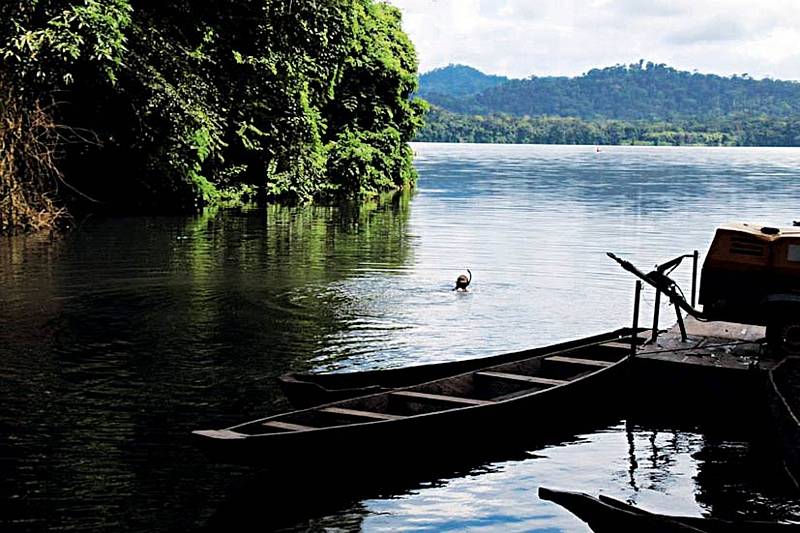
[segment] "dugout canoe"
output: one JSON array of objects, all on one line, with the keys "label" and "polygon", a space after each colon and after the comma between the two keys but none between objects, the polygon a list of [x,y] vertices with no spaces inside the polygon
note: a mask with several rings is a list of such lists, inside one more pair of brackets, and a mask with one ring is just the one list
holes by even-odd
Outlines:
[{"label": "dugout canoe", "polygon": [[500,436],[509,432],[541,435],[601,410],[603,405],[613,400],[621,390],[620,384],[627,371],[631,346],[611,340],[490,366],[408,387],[395,389],[261,418],[221,429],[199,430],[192,433],[195,442],[210,456],[220,462],[270,466],[276,463],[291,464],[292,459],[300,458],[304,461],[325,458],[346,461],[348,457],[363,463],[368,456],[396,459],[422,456],[438,448],[451,446],[453,452],[477,449],[483,445],[503,445],[510,441]]},{"label": "dugout canoe", "polygon": [[[403,387],[407,387],[496,365],[554,353],[579,347],[606,343],[610,341],[629,343],[633,329],[626,327],[582,338],[536,348],[473,359],[403,367],[390,369],[335,373],[290,373],[282,375],[279,379],[281,389],[295,408],[303,408]],[[646,329],[640,328],[639,335],[645,333]],[[646,338],[642,336],[637,342],[642,343]]]},{"label": "dugout canoe", "polygon": [[649,512],[607,496],[602,495],[598,498],[584,493],[558,490],[539,487],[539,495],[541,499],[551,501],[563,507],[588,524],[595,533],[616,533],[626,531],[638,531],[652,533],[796,533],[800,530],[800,525],[761,521],[731,521],[711,518],[674,516]]}]

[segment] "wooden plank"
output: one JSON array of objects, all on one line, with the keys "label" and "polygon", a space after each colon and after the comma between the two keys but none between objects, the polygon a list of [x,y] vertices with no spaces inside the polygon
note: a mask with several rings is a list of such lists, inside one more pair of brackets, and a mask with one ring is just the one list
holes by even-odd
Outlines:
[{"label": "wooden plank", "polygon": [[[707,322],[702,322],[694,318],[689,316],[685,320],[688,335],[712,338],[718,338],[741,341],[756,342],[765,336],[765,326],[749,325],[717,321]],[[677,334],[677,326],[674,326],[666,333],[673,336]]]},{"label": "wooden plank", "polygon": [[550,356],[545,359],[545,361],[549,361],[562,363],[582,365],[584,366],[605,367],[613,366],[614,362],[568,357],[564,356]]},{"label": "wooden plank", "polygon": [[225,429],[220,430],[201,430],[193,431],[194,434],[217,439],[242,439],[247,437],[247,435],[229,430]]},{"label": "wooden plank", "polygon": [[403,418],[403,416],[367,411],[335,407],[328,407],[320,409],[320,411],[325,413],[349,416],[360,418],[364,418],[376,420],[395,420]]},{"label": "wooden plank", "polygon": [[616,349],[630,351],[631,347],[630,343],[620,342],[614,341],[610,341],[601,344],[600,346]]},{"label": "wooden plank", "polygon": [[465,405],[486,405],[494,403],[492,401],[458,397],[445,395],[433,394],[409,391],[396,391],[391,393],[392,396],[410,399],[425,401]]},{"label": "wooden plank", "polygon": [[476,372],[476,376],[494,378],[502,380],[511,381],[530,383],[534,384],[555,386],[567,383],[569,381],[535,376],[486,371],[484,372]]},{"label": "wooden plank", "polygon": [[269,421],[264,423],[263,422],[263,426],[269,427],[286,431],[300,431],[316,429],[318,428],[291,423],[278,421]]}]

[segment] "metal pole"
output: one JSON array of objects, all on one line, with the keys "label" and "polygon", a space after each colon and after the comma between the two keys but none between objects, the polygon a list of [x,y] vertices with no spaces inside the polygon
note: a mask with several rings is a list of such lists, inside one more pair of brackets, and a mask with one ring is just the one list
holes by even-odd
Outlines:
[{"label": "metal pole", "polygon": [[694,309],[696,302],[697,273],[699,254],[698,249],[693,252],[693,263],[692,280],[691,301],[691,305]]},{"label": "metal pole", "polygon": [[635,284],[634,310],[633,315],[633,328],[632,326],[633,333],[631,337],[631,357],[636,356],[638,337],[638,327],[639,317],[640,299],[642,288],[642,280],[637,280]]},{"label": "metal pole", "polygon": [[675,300],[671,300],[671,302],[675,308],[677,316],[677,321],[680,329],[682,342],[686,342],[688,338],[686,329],[682,315],[681,311]]},{"label": "metal pole", "polygon": [[661,291],[657,289],[656,290],[654,308],[654,312],[652,328],[651,343],[652,345],[656,342],[658,335],[659,316],[660,312],[660,307]]}]

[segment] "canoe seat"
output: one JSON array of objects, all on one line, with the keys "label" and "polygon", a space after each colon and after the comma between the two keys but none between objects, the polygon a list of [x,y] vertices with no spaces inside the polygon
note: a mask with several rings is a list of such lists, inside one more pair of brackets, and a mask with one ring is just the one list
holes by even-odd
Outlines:
[{"label": "canoe seat", "polygon": [[299,431],[317,429],[317,428],[292,423],[277,421],[268,421],[261,424],[264,426],[285,431]]},{"label": "canoe seat", "polygon": [[514,382],[529,383],[539,385],[555,386],[567,383],[569,381],[563,380],[524,375],[487,371],[475,373],[475,376]]},{"label": "canoe seat", "polygon": [[215,439],[240,439],[245,438],[248,436],[245,434],[225,429],[221,430],[197,430],[192,432],[193,434],[205,437],[209,437]]},{"label": "canoe seat", "polygon": [[335,407],[328,407],[320,409],[320,412],[339,415],[349,416],[359,418],[364,418],[374,420],[395,420],[403,418],[403,416],[367,411]]},{"label": "canoe seat", "polygon": [[598,367],[606,367],[611,366],[616,363],[613,362],[597,360],[568,357],[564,356],[552,356],[546,358],[545,361],[569,364]]},{"label": "canoe seat", "polygon": [[391,393],[393,397],[438,403],[453,404],[464,406],[471,405],[486,405],[494,403],[493,401],[459,397],[445,395],[433,394],[409,391],[396,391]]}]

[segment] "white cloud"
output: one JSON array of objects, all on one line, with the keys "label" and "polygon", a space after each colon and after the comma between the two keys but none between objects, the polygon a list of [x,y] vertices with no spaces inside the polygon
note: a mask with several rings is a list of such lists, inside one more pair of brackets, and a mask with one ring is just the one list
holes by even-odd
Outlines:
[{"label": "white cloud", "polygon": [[578,75],[592,68],[637,61],[641,58],[683,69],[729,75],[747,72],[752,76],[800,80],[800,2],[793,0],[613,0],[387,0],[403,11],[405,28],[416,45],[422,72],[451,63],[465,63],[489,73],[520,77],[534,75]]},{"label": "white cloud", "polygon": [[612,10],[633,17],[661,17],[678,16],[686,12],[690,5],[695,5],[683,1],[661,0],[651,0],[647,1],[635,0],[608,0],[599,4],[599,7]]},{"label": "white cloud", "polygon": [[750,40],[752,33],[746,25],[736,19],[730,18],[718,18],[714,17],[704,21],[700,24],[696,24],[685,28],[681,28],[665,36],[665,41],[674,45],[685,45],[701,43],[706,43],[726,41],[734,41]]}]

